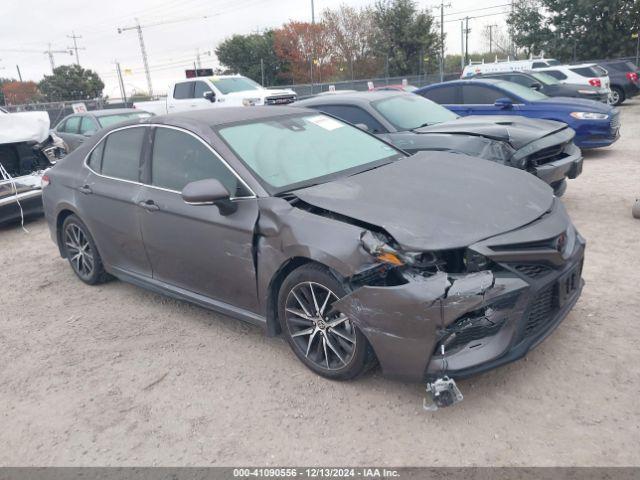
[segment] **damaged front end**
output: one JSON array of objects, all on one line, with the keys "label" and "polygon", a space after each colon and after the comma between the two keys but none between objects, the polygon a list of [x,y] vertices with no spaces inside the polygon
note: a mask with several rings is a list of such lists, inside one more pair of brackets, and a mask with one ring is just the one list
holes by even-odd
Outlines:
[{"label": "damaged front end", "polygon": [[[567,220],[564,210],[556,204],[553,210],[525,229],[529,232],[511,232],[458,250],[421,253],[404,253],[394,245],[392,239],[380,233],[362,232],[361,246],[375,259],[376,263],[350,278],[351,292],[334,304],[334,308],[347,314],[363,332],[373,347],[385,374],[413,381],[426,381],[430,400],[424,408],[431,409],[455,403],[463,398],[455,384],[455,380],[488,370],[520,358],[541,341],[558,325],[578,299],[582,286],[581,275],[584,241]],[[535,242],[523,242],[521,238],[537,238],[541,236],[550,238]],[[537,237],[525,233],[537,232]]]}]

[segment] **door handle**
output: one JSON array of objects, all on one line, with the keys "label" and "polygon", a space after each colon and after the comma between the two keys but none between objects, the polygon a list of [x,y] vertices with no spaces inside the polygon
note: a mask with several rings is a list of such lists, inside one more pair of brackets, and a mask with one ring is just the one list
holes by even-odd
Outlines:
[{"label": "door handle", "polygon": [[138,202],[138,205],[148,211],[156,211],[160,209],[158,205],[152,200],[146,200],[148,201],[144,201]]},{"label": "door handle", "polygon": [[79,186],[79,191],[84,194],[92,194],[93,192],[90,186],[86,184],[80,187]]}]

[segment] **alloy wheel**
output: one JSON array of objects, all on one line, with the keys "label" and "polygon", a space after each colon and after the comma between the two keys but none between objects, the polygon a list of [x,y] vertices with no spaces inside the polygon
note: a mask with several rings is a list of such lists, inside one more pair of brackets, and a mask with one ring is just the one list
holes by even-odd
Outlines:
[{"label": "alloy wheel", "polygon": [[328,288],[318,283],[306,281],[298,284],[292,288],[287,297],[285,307],[287,327],[294,343],[304,356],[319,368],[327,370],[338,370],[348,365],[353,358],[356,348],[356,333],[353,325],[349,317],[339,312],[334,312],[331,305],[339,299],[337,295]]},{"label": "alloy wheel", "polygon": [[609,96],[609,104],[612,105],[617,105],[620,99],[620,94],[616,90],[612,90]]},{"label": "alloy wheel", "polygon": [[93,272],[95,264],[94,254],[86,234],[76,223],[70,223],[65,230],[65,246],[68,258],[76,273],[83,278],[90,278]]}]

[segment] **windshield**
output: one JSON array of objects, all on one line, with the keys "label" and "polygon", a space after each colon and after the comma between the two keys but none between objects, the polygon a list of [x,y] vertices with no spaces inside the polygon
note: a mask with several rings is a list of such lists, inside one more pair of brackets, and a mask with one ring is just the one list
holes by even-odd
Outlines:
[{"label": "windshield", "polygon": [[299,115],[271,118],[226,126],[219,129],[218,133],[236,154],[262,181],[268,185],[267,189],[278,192],[322,182],[323,176],[327,182],[334,173],[357,173],[405,156],[401,152],[357,128],[323,114]]},{"label": "windshield", "polygon": [[516,96],[521,98],[526,101],[534,101],[543,100],[548,98],[548,96],[535,90],[525,86],[511,82],[499,82],[497,85],[504,90]]},{"label": "windshield", "polygon": [[209,79],[217,89],[223,94],[261,89],[262,88],[259,84],[248,78],[238,76],[240,77],[233,77],[221,78],[213,77]]},{"label": "windshield", "polygon": [[421,96],[420,95],[398,95],[388,98],[372,102],[372,106],[377,111],[399,130],[410,130],[424,126],[436,124],[448,121],[455,120],[458,116],[444,107]]},{"label": "windshield", "polygon": [[104,128],[117,123],[128,120],[136,118],[147,118],[151,116],[151,114],[144,112],[133,112],[131,113],[127,113],[110,115],[102,116],[98,117],[98,121],[101,127]]},{"label": "windshield", "polygon": [[531,72],[530,75],[532,76],[541,83],[547,85],[556,85],[561,83],[561,82],[557,80],[557,79],[550,75],[542,72]]}]

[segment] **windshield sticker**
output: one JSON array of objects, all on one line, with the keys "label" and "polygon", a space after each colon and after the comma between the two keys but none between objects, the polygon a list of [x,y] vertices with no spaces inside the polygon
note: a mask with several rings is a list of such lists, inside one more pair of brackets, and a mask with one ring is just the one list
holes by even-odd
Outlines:
[{"label": "windshield sticker", "polygon": [[330,117],[320,115],[318,116],[311,117],[306,120],[328,131],[331,131],[340,128],[344,126],[344,124]]}]

